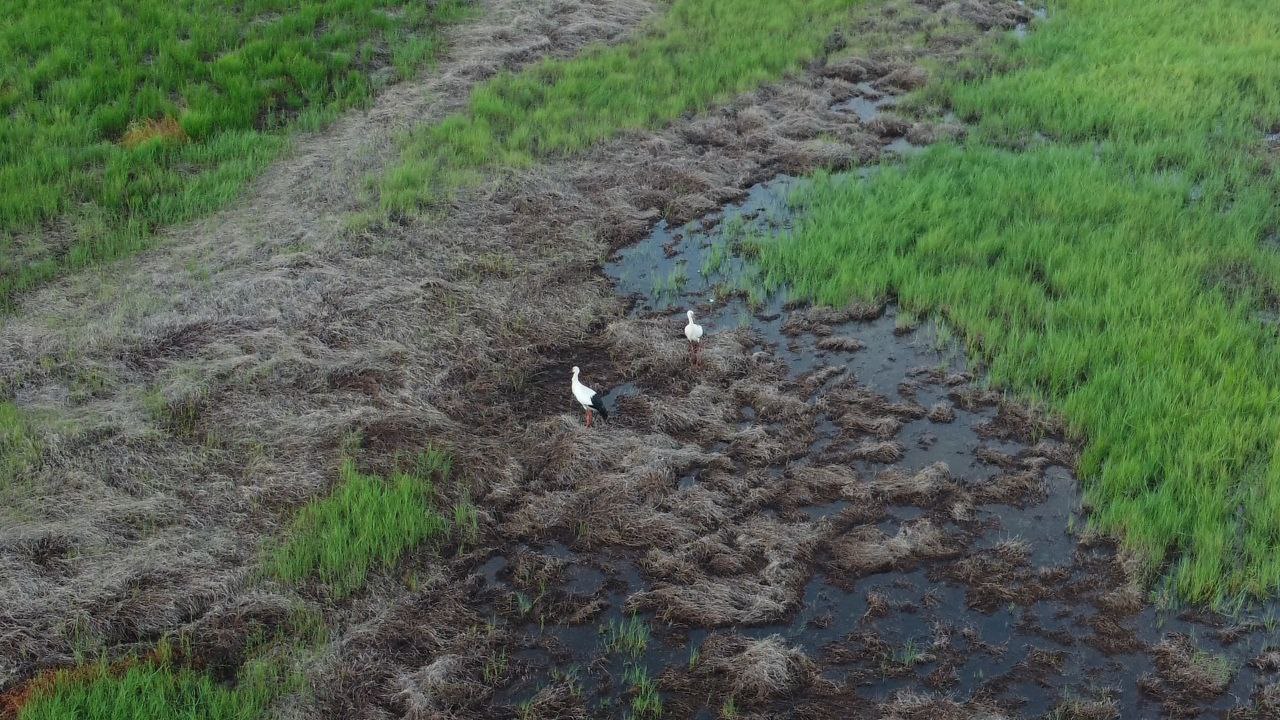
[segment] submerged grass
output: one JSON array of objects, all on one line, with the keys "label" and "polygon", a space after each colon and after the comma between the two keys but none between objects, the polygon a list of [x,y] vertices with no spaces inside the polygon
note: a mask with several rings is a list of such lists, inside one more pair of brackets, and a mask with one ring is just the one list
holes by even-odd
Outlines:
[{"label": "submerged grass", "polygon": [[405,551],[421,543],[443,540],[450,531],[449,519],[436,509],[433,500],[434,483],[446,480],[451,470],[451,459],[442,451],[430,450],[422,455],[412,473],[395,473],[389,480],[357,472],[353,461],[347,459],[342,466],[338,485],[330,495],[312,502],[300,511],[284,541],[270,552],[267,562],[268,572],[286,582],[298,582],[314,577],[327,584],[338,598],[347,596],[363,587],[370,569],[392,567]]},{"label": "submerged grass", "polygon": [[1062,0],[1036,32],[1011,51],[1014,71],[970,82],[948,81],[925,91],[976,126],[964,146],[941,145],[868,179],[820,177],[806,194],[795,231],[758,247],[766,284],[833,305],[855,298],[894,297],[909,311],[939,314],[964,336],[971,352],[988,365],[993,380],[1059,410],[1088,442],[1079,469],[1097,525],[1116,533],[1183,598],[1224,602],[1280,589],[1280,344],[1271,318],[1280,303],[1280,257],[1265,239],[1275,237],[1278,218],[1275,148],[1266,148],[1263,135],[1280,130],[1280,15],[1268,1],[1236,0],[1207,4],[1181,0]]},{"label": "submerged grass", "polygon": [[316,129],[341,109],[367,102],[378,84],[411,74],[438,47],[437,25],[462,14],[462,0],[422,3],[399,0],[285,0],[70,1],[16,0],[5,5],[5,22],[0,28],[0,171],[0,305],[11,303],[15,294],[72,269],[127,254],[146,246],[155,227],[201,216],[229,200],[284,147],[287,128]]},{"label": "submerged grass", "polygon": [[571,60],[544,62],[519,73],[502,75],[474,90],[467,111],[411,133],[400,162],[389,170],[380,187],[383,209],[402,214],[439,200],[452,189],[476,180],[484,168],[509,166],[524,167],[538,159],[576,151],[627,130],[657,127],[688,111],[698,111],[775,78],[817,55],[830,32],[856,0],[810,0],[806,2],[761,3],[754,0],[676,0],[649,33],[617,47],[595,49]]}]

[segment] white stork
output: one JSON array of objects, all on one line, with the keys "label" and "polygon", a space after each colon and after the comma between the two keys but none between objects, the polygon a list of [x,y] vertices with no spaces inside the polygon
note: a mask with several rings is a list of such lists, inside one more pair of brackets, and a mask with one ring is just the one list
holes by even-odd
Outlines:
[{"label": "white stork", "polygon": [[703,334],[703,327],[694,322],[694,313],[691,309],[687,311],[688,321],[684,329],[684,333],[689,343],[689,347],[692,360],[696,364],[700,363],[700,355],[701,341]]},{"label": "white stork", "polygon": [[593,411],[598,412],[604,421],[608,421],[608,413],[601,396],[596,392],[579,381],[580,368],[575,365],[572,369],[572,378],[571,385],[573,396],[583,407],[586,412],[586,426],[590,427],[592,423]]}]

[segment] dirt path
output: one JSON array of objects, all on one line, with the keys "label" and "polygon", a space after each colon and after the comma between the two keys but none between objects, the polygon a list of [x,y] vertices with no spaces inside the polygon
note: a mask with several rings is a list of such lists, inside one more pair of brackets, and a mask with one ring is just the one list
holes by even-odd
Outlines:
[{"label": "dirt path", "polygon": [[[46,445],[39,480],[27,503],[0,520],[0,690],[40,665],[70,662],[73,647],[144,642],[162,630],[198,616],[216,600],[234,594],[256,541],[272,523],[273,511],[322,489],[334,474],[331,459],[346,426],[370,410],[373,398],[307,400],[306,395],[369,382],[358,370],[343,371],[349,359],[362,353],[385,354],[389,347],[339,350],[345,320],[325,297],[342,290],[332,277],[376,269],[342,267],[343,217],[358,204],[364,180],[395,156],[397,134],[416,124],[437,120],[462,107],[477,82],[542,58],[572,56],[588,44],[617,42],[641,26],[657,7],[648,0],[481,0],[477,19],[451,29],[446,57],[420,79],[388,88],[368,111],[348,114],[323,132],[298,138],[290,155],[272,167],[232,206],[200,222],[168,231],[160,247],[139,257],[65,279],[27,297],[20,311],[0,322],[0,379],[27,412],[55,421],[41,432]],[[278,383],[293,387],[293,401],[280,400]],[[300,364],[309,365],[310,380],[299,378]],[[243,406],[237,398],[259,396]]]}]

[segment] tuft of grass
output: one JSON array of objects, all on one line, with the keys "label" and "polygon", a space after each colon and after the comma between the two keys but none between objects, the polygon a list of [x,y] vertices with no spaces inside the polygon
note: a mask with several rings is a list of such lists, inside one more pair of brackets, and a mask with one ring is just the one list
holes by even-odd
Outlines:
[{"label": "tuft of grass", "polygon": [[611,652],[621,652],[633,659],[637,658],[646,650],[650,637],[650,631],[647,623],[633,615],[624,620],[611,620],[608,625],[601,630],[605,650]]},{"label": "tuft of grass", "polygon": [[922,662],[924,662],[927,656],[924,649],[919,643],[915,637],[906,640],[901,647],[894,652],[891,659],[891,662],[901,667],[910,668]]},{"label": "tuft of grass", "polygon": [[492,687],[498,685],[507,674],[508,661],[508,657],[505,649],[500,649],[486,658],[485,664],[483,670],[483,677],[485,685]]},{"label": "tuft of grass", "polygon": [[595,48],[573,59],[547,61],[518,73],[500,75],[474,90],[466,111],[412,132],[399,162],[388,170],[381,184],[381,205],[388,212],[406,214],[444,199],[452,189],[477,181],[485,169],[496,167],[526,167],[538,159],[573,153],[624,131],[657,127],[689,111],[697,112],[778,77],[821,53],[824,39],[858,0],[811,0],[807,2],[760,3],[755,0],[674,0],[666,14],[643,36],[617,47]]},{"label": "tuft of grass", "polygon": [[975,127],[964,145],[942,144],[868,178],[820,176],[806,192],[794,230],[759,246],[766,284],[822,303],[843,304],[853,298],[895,297],[906,307],[940,315],[999,383],[1062,414],[1086,447],[1078,468],[1097,527],[1117,534],[1153,573],[1164,573],[1182,598],[1228,604],[1243,595],[1268,595],[1280,589],[1280,347],[1275,328],[1258,320],[1260,311],[1280,306],[1280,255],[1264,242],[1280,224],[1280,179],[1263,137],[1280,128],[1280,17],[1259,0],[1228,0],[1210,5],[1184,0],[1063,0],[1025,41],[1006,46],[1008,73],[954,78],[928,90]]},{"label": "tuft of grass", "polygon": [[191,0],[164,3],[151,0],[13,0],[5,4],[5,21],[0,27],[0,173],[0,305],[11,304],[15,295],[72,269],[127,255],[149,245],[154,229],[205,214],[235,197],[243,186],[285,148],[291,129],[316,130],[343,109],[365,104],[387,76],[379,70],[390,63],[401,78],[413,73],[438,49],[437,27],[464,14],[463,0],[421,3],[398,0],[307,0],[303,2]]},{"label": "tuft of grass", "polygon": [[439,542],[446,538],[450,528],[448,519],[435,508],[432,497],[435,483],[447,479],[452,464],[444,452],[432,450],[423,454],[411,473],[396,473],[388,480],[358,472],[349,458],[342,465],[338,483],[330,495],[311,502],[299,512],[283,542],[269,552],[266,564],[270,573],[282,580],[295,583],[314,577],[327,584],[337,597],[344,597],[363,588],[371,568],[391,568],[406,550],[425,542]]},{"label": "tuft of grass", "polygon": [[631,695],[630,709],[626,716],[630,720],[655,720],[662,717],[663,710],[663,704],[655,682],[649,675],[647,670],[643,665],[629,664],[624,668],[623,682],[629,686]]},{"label": "tuft of grass", "polygon": [[478,537],[479,531],[478,510],[465,494],[454,506],[453,513],[453,524],[461,546],[471,545],[475,543]]}]

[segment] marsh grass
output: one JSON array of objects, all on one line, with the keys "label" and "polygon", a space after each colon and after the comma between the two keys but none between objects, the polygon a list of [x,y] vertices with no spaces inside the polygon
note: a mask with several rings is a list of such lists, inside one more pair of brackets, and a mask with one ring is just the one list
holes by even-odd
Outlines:
[{"label": "marsh grass", "polygon": [[1242,594],[1265,595],[1280,589],[1280,348],[1275,329],[1254,319],[1259,308],[1275,307],[1280,294],[1280,256],[1262,242],[1278,226],[1278,182],[1262,135],[1280,126],[1280,18],[1265,1],[1233,0],[1210,5],[1182,0],[1065,0],[1024,42],[1008,44],[1008,73],[952,79],[924,91],[975,126],[964,146],[942,144],[868,178],[821,177],[806,191],[795,230],[759,246],[764,283],[823,303],[842,304],[854,298],[895,298],[909,313],[940,316],[963,337],[971,354],[989,367],[991,379],[1061,413],[1087,445],[1078,468],[1097,527],[1119,534],[1152,572],[1164,572],[1183,598],[1228,603]]},{"label": "marsh grass", "polygon": [[630,708],[626,716],[630,720],[655,720],[662,717],[663,711],[663,704],[655,682],[643,665],[635,664],[629,664],[624,668],[623,681],[628,687],[631,697]]},{"label": "marsh grass", "polygon": [[176,661],[169,645],[162,642],[157,651],[147,658],[112,662],[98,660],[42,678],[23,700],[16,720],[152,720],[170,718],[190,720],[253,720],[263,715],[274,699],[302,688],[303,680],[278,658],[254,658],[241,666],[233,684],[218,682],[208,675],[183,666]]},{"label": "marsh grass", "polygon": [[381,183],[381,207],[390,213],[411,213],[444,199],[455,188],[477,181],[485,169],[530,166],[534,161],[577,151],[625,131],[658,127],[687,112],[697,112],[778,77],[820,53],[825,38],[857,0],[812,0],[808,2],[759,3],[754,0],[676,0],[648,33],[620,46],[594,49],[570,60],[546,61],[518,73],[500,75],[474,90],[466,111],[411,133],[399,163],[389,169]]},{"label": "marsh grass", "polygon": [[286,146],[288,129],[317,130],[344,108],[365,104],[381,82],[413,74],[439,47],[437,27],[464,14],[462,0],[413,4],[400,0],[252,0],[235,4],[218,0],[128,0],[51,2],[16,0],[5,5],[5,23],[0,26],[0,176],[0,306],[12,302],[14,295],[71,269],[126,255],[147,246],[156,227],[200,216],[227,202]]},{"label": "marsh grass", "polygon": [[648,624],[643,620],[633,615],[623,620],[612,620],[602,630],[604,649],[609,652],[619,652],[625,654],[633,660],[641,656],[647,647],[650,637],[650,630]]},{"label": "marsh grass", "polygon": [[314,577],[327,584],[336,597],[346,597],[364,587],[371,569],[391,569],[405,551],[422,543],[443,542],[451,532],[448,518],[436,509],[433,496],[435,483],[447,480],[451,470],[451,461],[444,452],[429,449],[420,456],[411,472],[395,472],[389,479],[360,473],[350,459],[343,463],[337,485],[329,495],[311,502],[299,512],[282,542],[269,551],[266,563],[269,572],[283,581],[297,583]]}]

